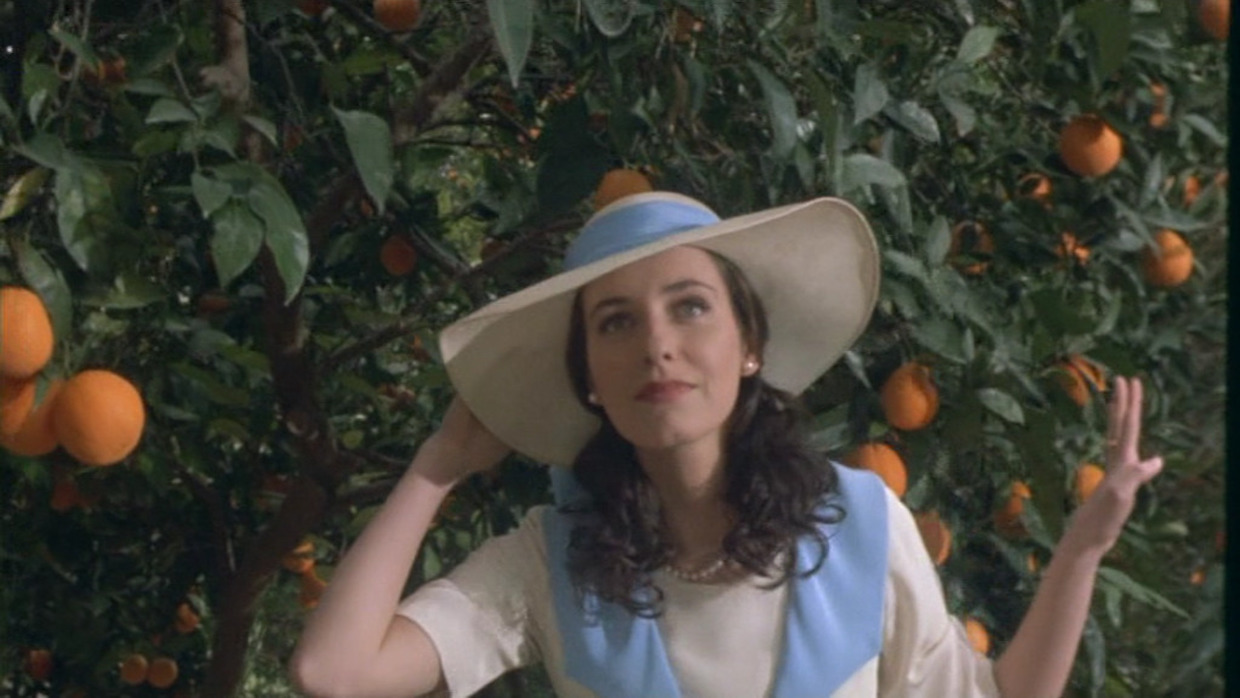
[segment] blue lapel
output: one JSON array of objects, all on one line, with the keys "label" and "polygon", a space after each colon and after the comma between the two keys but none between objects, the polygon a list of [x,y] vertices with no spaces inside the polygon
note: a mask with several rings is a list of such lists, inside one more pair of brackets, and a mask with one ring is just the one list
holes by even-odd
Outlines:
[{"label": "blue lapel", "polygon": [[[831,542],[827,559],[812,577],[791,579],[783,643],[772,692],[774,698],[804,698],[829,695],[881,651],[888,538],[884,485],[874,474],[836,465],[840,483],[838,496],[828,502],[842,507],[846,513],[844,520],[823,529]],[[635,617],[618,605],[601,601],[589,593],[579,601],[565,564],[572,522],[554,509],[547,509],[545,520],[554,608],[563,646],[567,674],[602,698],[677,698],[681,695],[654,619]],[[552,468],[558,501],[568,501],[574,485],[568,472]],[[810,540],[797,542],[802,571],[815,559],[816,548]]]}]

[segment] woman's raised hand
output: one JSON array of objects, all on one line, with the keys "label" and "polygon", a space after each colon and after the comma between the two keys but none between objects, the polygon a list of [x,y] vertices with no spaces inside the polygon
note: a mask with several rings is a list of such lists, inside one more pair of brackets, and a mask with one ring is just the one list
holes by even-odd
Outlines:
[{"label": "woman's raised hand", "polygon": [[1153,478],[1164,467],[1161,455],[1142,459],[1139,453],[1143,396],[1143,386],[1139,378],[1129,379],[1117,376],[1114,381],[1112,398],[1108,408],[1108,420],[1106,438],[1106,475],[1090,497],[1077,509],[1072,526],[1073,542],[1085,550],[1103,554],[1115,545],[1133,509],[1138,488]]},{"label": "woman's raised hand", "polygon": [[443,479],[458,480],[476,472],[487,471],[495,466],[512,450],[481,423],[458,395],[454,397],[439,428],[423,445],[427,458],[428,475]]}]

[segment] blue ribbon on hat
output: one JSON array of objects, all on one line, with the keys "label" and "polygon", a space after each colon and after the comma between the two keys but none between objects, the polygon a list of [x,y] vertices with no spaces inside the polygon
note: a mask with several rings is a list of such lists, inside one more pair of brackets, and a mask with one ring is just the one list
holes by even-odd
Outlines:
[{"label": "blue ribbon on hat", "polygon": [[[842,521],[822,528],[830,543],[828,555],[814,575],[790,578],[783,638],[772,689],[773,698],[802,698],[831,695],[860,668],[881,653],[888,538],[886,494],[881,480],[875,474],[832,464],[839,474],[839,490],[827,502],[841,506],[847,514]],[[551,591],[568,676],[603,698],[680,698],[681,693],[664,648],[656,620],[635,616],[617,604],[600,601],[594,594],[577,595],[567,568],[567,551],[572,528],[571,517],[549,507],[544,520],[549,555]],[[570,478],[555,478],[557,500],[563,502],[582,495],[582,489]],[[811,539],[798,540],[798,563],[804,571],[816,557],[817,548]]]},{"label": "blue ribbon on hat", "polygon": [[611,211],[607,211],[589,221],[566,251],[564,266],[566,270],[574,269],[679,232],[719,222],[720,218],[710,210],[683,202],[653,199],[653,200],[621,204]]}]

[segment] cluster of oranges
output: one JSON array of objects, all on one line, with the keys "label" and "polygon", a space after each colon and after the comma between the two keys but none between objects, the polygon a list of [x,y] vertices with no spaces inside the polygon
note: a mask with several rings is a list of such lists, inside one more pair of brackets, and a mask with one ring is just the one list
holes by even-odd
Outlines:
[{"label": "cluster of oranges", "polygon": [[121,662],[119,668],[120,679],[122,683],[133,686],[140,685],[146,683],[157,689],[165,689],[171,687],[176,681],[179,675],[179,666],[175,659],[165,656],[161,656],[151,659],[141,652],[135,652],[126,656]]},{"label": "cluster of oranges", "polygon": [[92,466],[112,465],[126,458],[139,443],[145,423],[145,408],[139,391],[126,379],[111,371],[100,369],[83,370],[67,380],[51,379],[40,392],[40,374],[51,358],[54,345],[53,327],[47,309],[39,295],[23,286],[0,287],[0,446],[20,456],[42,456],[61,447],[81,463]]},{"label": "cluster of oranges", "polygon": [[315,547],[313,541],[305,539],[292,550],[283,556],[281,563],[284,568],[299,577],[300,583],[299,602],[303,608],[311,609],[317,606],[327,584],[318,574],[316,568]]}]

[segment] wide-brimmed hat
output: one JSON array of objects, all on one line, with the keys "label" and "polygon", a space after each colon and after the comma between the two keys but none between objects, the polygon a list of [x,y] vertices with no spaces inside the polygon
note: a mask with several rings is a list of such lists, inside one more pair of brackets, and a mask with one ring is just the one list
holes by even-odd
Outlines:
[{"label": "wide-brimmed hat", "polygon": [[877,298],[881,270],[876,242],[865,217],[851,204],[836,198],[821,198],[722,220],[707,206],[694,199],[667,191],[629,195],[595,212],[567,251],[563,272],[493,302],[442,330],[439,339],[441,353],[454,389],[483,424],[513,449],[540,462],[567,467],[600,426],[599,418],[582,407],[573,390],[565,358],[575,294],[583,286],[610,271],[677,246],[688,245],[722,254],[742,270],[765,307],[771,335],[763,353],[762,378],[776,387],[798,395],[842,356],[866,327]]}]

